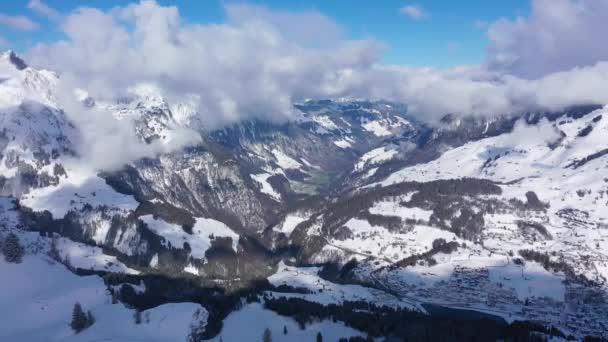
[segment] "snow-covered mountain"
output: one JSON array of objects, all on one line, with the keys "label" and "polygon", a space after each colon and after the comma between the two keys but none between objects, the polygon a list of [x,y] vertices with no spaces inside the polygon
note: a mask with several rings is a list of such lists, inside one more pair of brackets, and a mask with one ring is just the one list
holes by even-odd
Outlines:
[{"label": "snow-covered mountain", "polygon": [[[303,246],[299,258],[308,263],[338,262],[342,264],[354,257],[361,262],[351,273],[356,281],[372,283],[387,289],[414,303],[433,303],[494,313],[509,319],[538,320],[559,326],[567,333],[600,336],[606,332],[605,306],[608,258],[606,254],[607,190],[605,171],[608,126],[604,118],[608,110],[601,108],[584,115],[578,112],[567,112],[560,116],[548,116],[528,125],[522,117],[509,132],[469,142],[447,150],[434,160],[405,167],[376,182],[371,182],[321,206],[292,230],[290,237],[292,242]],[[584,322],[593,316],[593,324]]]},{"label": "snow-covered mountain", "polygon": [[44,187],[57,184],[65,173],[59,159],[60,155],[70,155],[74,153],[70,142],[76,133],[63,112],[57,108],[51,91],[58,79],[55,73],[45,70],[30,69],[14,52],[10,51],[0,55],[0,194],[18,196],[32,188]]},{"label": "snow-covered mountain", "polygon": [[[431,125],[408,115],[407,106],[383,101],[309,100],[293,105],[298,114],[291,122],[247,121],[208,131],[189,99],[174,101],[150,84],[137,84],[118,100],[96,99],[79,89],[73,97],[89,109],[110,112],[113,118],[132,128],[136,142],[156,149],[117,168],[102,171],[87,164],[83,126],[58,100],[59,74],[32,68],[10,51],[0,57],[0,241],[15,233],[26,250],[22,264],[0,263],[0,271],[30,285],[18,289],[5,284],[3,302],[10,302],[17,315],[6,312],[0,318],[32,317],[27,324],[13,324],[0,328],[0,339],[39,340],[143,339],[152,340],[208,339],[234,341],[264,331],[253,323],[257,317],[265,317],[275,340],[310,340],[319,332],[331,339],[356,336],[411,338],[417,340],[478,336],[489,339],[512,338],[608,336],[607,282],[608,278],[607,205],[608,109],[591,104],[556,112],[523,113],[484,118],[448,115]],[[97,317],[95,325],[76,335],[67,326],[72,305],[78,301]],[[174,140],[188,135],[188,143],[175,149]],[[394,320],[411,322],[397,329]],[[441,321],[446,329],[428,329]]]}]

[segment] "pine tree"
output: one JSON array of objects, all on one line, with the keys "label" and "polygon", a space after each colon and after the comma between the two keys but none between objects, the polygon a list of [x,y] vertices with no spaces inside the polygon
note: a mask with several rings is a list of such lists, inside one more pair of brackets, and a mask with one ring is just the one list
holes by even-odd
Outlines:
[{"label": "pine tree", "polygon": [[321,332],[318,332],[316,336],[316,342],[323,342],[323,338]]},{"label": "pine tree", "polygon": [[2,246],[2,252],[7,262],[16,263],[21,263],[24,253],[24,248],[20,244],[19,239],[14,233],[10,233],[6,237]]},{"label": "pine tree", "polygon": [[266,328],[263,333],[262,338],[262,342],[272,342],[272,334],[269,328]]},{"label": "pine tree", "polygon": [[92,326],[95,322],[95,319],[90,310],[88,311],[87,312],[87,327],[88,327]]},{"label": "pine tree", "polygon": [[87,316],[84,312],[80,304],[81,303],[76,302],[73,308],[72,319],[70,326],[76,333],[78,333],[85,329],[89,324]]}]

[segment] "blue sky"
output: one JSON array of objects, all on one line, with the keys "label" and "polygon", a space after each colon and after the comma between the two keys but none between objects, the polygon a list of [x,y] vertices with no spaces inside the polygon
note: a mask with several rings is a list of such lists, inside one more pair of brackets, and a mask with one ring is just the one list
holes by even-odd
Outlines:
[{"label": "blue sky", "polygon": [[[383,56],[384,62],[391,64],[443,67],[464,64],[478,64],[484,60],[487,41],[484,28],[477,24],[492,22],[500,18],[512,18],[527,15],[530,7],[528,0],[491,1],[479,0],[456,1],[434,0],[407,1],[391,0],[376,1],[318,0],[293,0],[289,1],[273,0],[250,0],[241,2],[266,6],[272,10],[304,11],[315,10],[331,18],[343,28],[345,39],[373,38],[387,44]],[[29,18],[37,24],[39,28],[27,31],[16,30],[5,25],[0,25],[0,36],[5,42],[3,49],[10,48],[22,52],[39,41],[52,41],[62,38],[61,33],[52,21],[36,12],[27,9],[28,0],[4,1],[0,4],[0,14],[12,16],[22,15]],[[157,0],[161,5],[177,5],[182,16],[191,22],[204,23],[221,23],[224,19],[223,5],[227,3],[238,3],[242,1],[227,1],[211,0],[197,1],[175,0]],[[83,1],[71,0],[48,0],[44,3],[62,13],[66,13],[81,5]],[[129,3],[129,1],[109,0],[90,0],[85,2],[89,6],[105,9]],[[401,9],[405,6],[414,6],[422,11],[422,16],[418,18],[409,17]]]}]

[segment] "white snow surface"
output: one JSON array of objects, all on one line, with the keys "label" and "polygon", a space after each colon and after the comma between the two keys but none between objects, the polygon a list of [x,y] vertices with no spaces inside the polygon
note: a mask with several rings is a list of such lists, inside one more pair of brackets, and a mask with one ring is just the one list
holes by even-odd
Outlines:
[{"label": "white snow surface", "polygon": [[239,240],[239,236],[222,222],[213,219],[203,218],[195,218],[196,222],[192,230],[193,234],[189,234],[179,225],[166,222],[160,219],[156,219],[151,215],[144,215],[138,218],[146,223],[149,228],[156,234],[164,238],[165,242],[170,242],[174,248],[183,248],[184,242],[189,243],[191,250],[191,256],[198,259],[203,259],[207,250],[211,247],[212,237],[230,237],[232,240],[232,247],[236,253]]},{"label": "white snow surface", "polygon": [[18,229],[15,228],[17,220],[13,202],[4,198],[0,198],[0,237],[12,231],[16,234],[27,252],[37,254],[46,254],[50,251],[53,240],[59,256],[62,262],[68,262],[71,267],[80,269],[122,273],[131,274],[138,274],[138,271],[130,268],[121,262],[114,256],[104,254],[102,248],[74,241],[56,234],[52,237],[42,237],[38,232]]},{"label": "white snow surface", "polygon": [[198,277],[199,273],[198,268],[197,268],[191,263],[190,263],[184,268],[184,272],[191,273],[189,274],[197,275]]},{"label": "white snow surface", "polygon": [[[330,240],[330,245],[325,247],[329,250],[336,248],[355,253],[353,257],[360,259],[371,257],[384,261],[388,261],[395,262],[409,255],[422,253],[430,249],[433,241],[438,238],[442,238],[449,242],[457,237],[451,232],[424,225],[416,225],[410,230],[399,232],[390,231],[384,227],[371,225],[367,220],[354,218],[348,221],[343,225],[351,231],[352,236],[343,240],[334,239]],[[384,211],[382,215],[395,215],[392,212],[386,213]]]},{"label": "white snow surface", "polygon": [[303,166],[302,165],[302,164],[286,154],[282,151],[276,148],[271,151],[273,155],[274,155],[276,159],[277,165],[284,169],[297,169]]},{"label": "white snow surface", "polygon": [[286,285],[305,288],[313,292],[308,294],[292,293],[284,293],[272,292],[273,296],[278,297],[298,297],[306,300],[323,304],[339,304],[345,301],[365,301],[393,307],[406,307],[411,309],[415,307],[385,292],[372,288],[356,285],[341,285],[327,281],[318,276],[319,267],[299,267],[289,266],[282,262],[280,262],[276,273],[268,277],[269,282],[275,286]]},{"label": "white snow surface", "polygon": [[391,132],[384,121],[385,120],[376,120],[372,121],[369,121],[363,124],[362,125],[363,128],[368,131],[372,133],[378,137],[382,137],[389,136],[392,134]]},{"label": "white snow surface", "polygon": [[[534,191],[540,200],[549,204],[547,212],[538,218],[528,217],[522,219],[541,221],[553,238],[549,250],[561,251],[575,258],[584,251],[594,259],[605,260],[608,256],[603,247],[608,245],[602,232],[608,222],[608,211],[605,204],[608,185],[605,180],[608,155],[584,159],[608,148],[608,109],[604,108],[577,119],[564,117],[551,122],[544,120],[534,126],[528,126],[522,123],[517,124],[512,133],[470,142],[464,145],[447,151],[437,159],[425,164],[420,164],[405,168],[392,174],[382,182],[370,186],[387,185],[407,181],[426,182],[441,179],[453,179],[467,177],[489,179],[500,183],[503,193],[499,196],[502,200],[517,199],[525,201],[527,191]],[[543,249],[548,247],[524,241],[512,232],[517,231],[515,220],[523,218],[487,214],[485,218],[488,244],[504,250],[509,240],[515,250],[522,248]],[[599,226],[582,225],[575,234],[567,227],[573,223],[559,214],[562,209],[583,210],[586,214],[585,222],[596,222]],[[596,275],[608,279],[608,270],[604,261],[598,261],[594,267]],[[586,136],[579,133],[586,127],[593,128]],[[560,137],[560,130],[565,136]]]},{"label": "white snow surface", "polygon": [[366,166],[374,165],[379,164],[392,159],[399,153],[395,148],[384,146],[372,150],[368,152],[361,156],[357,162],[354,167],[355,171],[361,171]]},{"label": "white snow surface", "polygon": [[[26,255],[21,264],[12,264],[0,259],[0,272],[7,281],[0,282],[0,302],[5,310],[0,310],[0,341],[21,341],[26,342],[51,341],[184,341],[190,330],[189,326],[195,317],[195,312],[199,309],[206,315],[206,311],[197,304],[189,303],[167,304],[142,312],[142,324],[136,325],[133,317],[134,311],[121,304],[111,304],[112,300],[102,280],[97,276],[89,276],[81,277],[71,273],[62,265],[50,262],[38,255]],[[76,302],[80,302],[84,310],[90,310],[96,320],[95,324],[78,334],[74,334],[69,325],[73,307]]]},{"label": "white snow surface", "polygon": [[139,272],[128,267],[114,257],[103,253],[103,251],[100,247],[92,246],[81,243],[75,242],[66,238],[61,237],[56,239],[57,248],[62,259],[68,259],[71,265],[76,268],[88,269],[105,271],[132,274],[139,274]]},{"label": "white snow surface", "polygon": [[56,104],[52,92],[58,80],[57,74],[47,70],[38,70],[28,67],[20,71],[11,63],[9,58],[11,51],[7,51],[0,56],[0,87],[0,109],[18,106],[24,102],[29,101],[38,102],[55,108]]},{"label": "white snow surface", "polygon": [[[385,137],[390,136],[394,134],[396,130],[404,129],[410,127],[411,127],[411,123],[401,117],[397,116],[393,116],[389,118],[381,118],[374,120],[369,121],[362,123],[362,127],[367,131],[372,133],[378,137]],[[371,110],[376,112],[378,114],[376,110]]]},{"label": "white snow surface", "polygon": [[312,120],[324,128],[331,131],[336,129],[337,131],[338,127],[328,116],[322,115],[316,115],[312,117]]},{"label": "white snow surface", "polygon": [[262,173],[260,174],[251,174],[250,177],[259,184],[260,184],[260,191],[268,195],[273,199],[277,201],[281,201],[281,194],[277,192],[267,180],[273,175],[269,173]]},{"label": "white snow surface", "polygon": [[372,214],[388,216],[396,216],[405,219],[422,220],[428,222],[433,211],[426,210],[416,207],[411,207],[411,208],[403,206],[397,201],[383,200],[385,201],[376,202],[373,207],[368,210]]},{"label": "white snow surface", "polygon": [[[218,342],[220,341],[229,342],[256,341],[261,341],[263,332],[266,328],[270,329],[273,342],[297,342],[314,341],[318,332],[322,333],[324,341],[336,341],[341,337],[365,336],[365,334],[346,326],[340,322],[334,322],[330,320],[326,320],[319,322],[315,322],[306,326],[304,330],[300,329],[296,321],[288,317],[281,316],[269,310],[264,309],[261,303],[253,303],[245,306],[239,310],[231,313],[225,320],[223,328],[220,334],[210,341]],[[285,326],[288,332],[286,335],[282,332]]]},{"label": "white snow surface", "polygon": [[352,147],[351,141],[350,143],[347,139],[341,139],[333,142],[335,145],[343,149],[350,148]]},{"label": "white snow surface", "polygon": [[293,214],[288,214],[284,219],[282,223],[278,226],[278,231],[282,232],[283,233],[287,236],[289,236],[298,224],[308,219],[305,215],[301,215],[292,213]]},{"label": "white snow surface", "polygon": [[41,211],[48,210],[56,219],[63,218],[71,209],[80,210],[85,204],[89,204],[94,207],[105,205],[105,206],[122,210],[126,212],[134,210],[138,206],[138,202],[131,196],[118,193],[113,189],[100,177],[93,175],[78,175],[68,169],[70,177],[66,178],[61,178],[61,182],[56,186],[52,186],[35,189],[22,196],[21,201],[24,205],[31,208],[36,211]]}]

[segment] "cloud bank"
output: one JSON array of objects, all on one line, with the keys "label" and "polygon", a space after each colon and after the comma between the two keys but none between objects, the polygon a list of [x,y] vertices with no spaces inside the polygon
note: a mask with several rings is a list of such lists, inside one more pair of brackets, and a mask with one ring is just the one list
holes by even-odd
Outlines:
[{"label": "cloud bank", "polygon": [[603,43],[608,21],[608,1],[586,0],[532,0],[531,5],[531,11],[529,17],[519,17],[513,20],[502,19],[490,25],[488,31],[488,37],[490,41],[489,54],[489,63],[491,67],[518,76],[531,79],[539,78],[551,73],[589,66],[601,61],[608,61],[608,45]]},{"label": "cloud bank", "polygon": [[63,41],[38,45],[28,53],[34,64],[71,74],[94,96],[109,97],[118,96],[135,82],[155,83],[170,98],[197,98],[197,111],[209,129],[251,118],[279,121],[293,118],[292,102],[307,98],[362,98],[394,100],[408,104],[410,112],[424,120],[432,121],[448,113],[479,115],[496,115],[532,109],[557,109],[571,105],[587,103],[608,103],[608,94],[599,87],[608,81],[608,48],[598,43],[603,18],[608,19],[608,4],[593,1],[571,0],[533,0],[530,15],[512,20],[503,19],[488,25],[489,44],[487,64],[440,69],[382,65],[380,59],[384,46],[379,40],[344,40],[341,27],[329,18],[315,11],[303,12],[273,11],[260,6],[236,4],[225,5],[226,21],[219,24],[198,24],[183,20],[176,7],[159,5],[154,1],[145,1],[104,11],[93,8],[80,8],[64,16],[60,26],[67,38]]},{"label": "cloud bank", "polygon": [[[202,25],[184,22],[175,7],[163,7],[152,1],[142,2],[104,12],[93,8],[81,8],[66,16],[61,26],[68,40],[47,44],[40,44],[27,54],[32,64],[58,70],[64,74],[69,74],[95,97],[117,97],[136,82],[156,83],[170,99],[193,94],[199,98],[198,111],[211,128],[253,117],[274,120],[284,120],[292,117],[292,102],[305,97],[330,97],[346,95],[349,85],[343,83],[359,70],[369,70],[378,59],[381,48],[378,42],[339,40],[340,30],[332,21],[316,12],[302,13],[272,12],[258,6],[230,5],[226,7],[227,23]],[[312,38],[321,36],[321,45]],[[315,26],[319,32],[307,30]]]},{"label": "cloud bank", "polygon": [[96,106],[88,107],[75,96],[73,88],[68,86],[70,83],[63,81],[56,93],[58,102],[70,120],[78,129],[78,135],[73,137],[78,156],[78,163],[94,171],[111,171],[118,170],[126,164],[144,158],[153,158],[161,154],[173,152],[185,147],[201,142],[201,137],[195,132],[186,128],[173,128],[167,131],[169,138],[161,140],[157,139],[147,143],[135,134],[135,124],[131,118],[116,119],[111,112],[101,107]]}]

